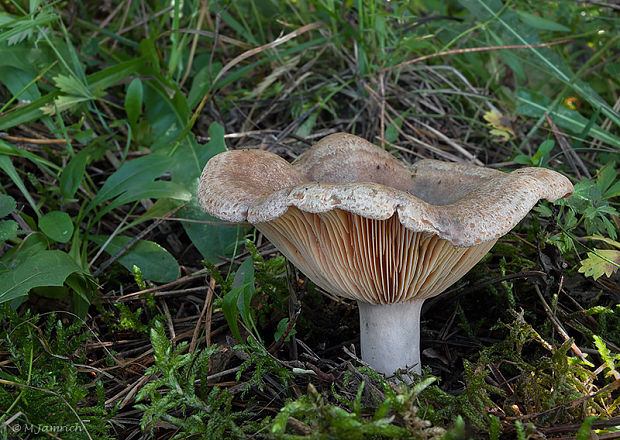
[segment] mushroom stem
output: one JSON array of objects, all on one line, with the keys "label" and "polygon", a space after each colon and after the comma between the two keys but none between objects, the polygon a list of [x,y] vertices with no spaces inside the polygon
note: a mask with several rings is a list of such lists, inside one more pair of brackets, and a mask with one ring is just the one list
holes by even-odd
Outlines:
[{"label": "mushroom stem", "polygon": [[389,376],[400,368],[413,367],[413,372],[421,374],[420,353],[420,314],[424,299],[415,299],[405,303],[389,304],[374,304],[359,302],[361,351],[362,359],[376,370]]}]

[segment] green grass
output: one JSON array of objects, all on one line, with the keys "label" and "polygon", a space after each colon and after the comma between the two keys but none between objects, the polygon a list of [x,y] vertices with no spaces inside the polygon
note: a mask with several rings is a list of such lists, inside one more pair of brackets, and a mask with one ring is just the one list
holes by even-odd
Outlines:
[{"label": "green grass", "polygon": [[[62,438],[122,438],[145,435],[160,438],[526,438],[536,432],[552,437],[590,438],[590,431],[617,433],[620,428],[620,350],[618,178],[620,69],[617,6],[586,2],[552,1],[360,1],[313,0],[86,2],[0,1],[0,427],[2,439],[43,430]],[[566,175],[575,183],[576,194],[555,204],[542,203],[459,284],[427,304],[423,319],[424,374],[409,386],[392,384],[359,363],[351,346],[358,343],[356,307],[323,295],[247,225],[226,225],[202,212],[194,197],[197,180],[207,159],[229,148],[262,147],[291,161],[320,138],[338,130],[363,136],[409,163],[421,158],[476,162],[508,170],[520,165],[550,167]]]}]

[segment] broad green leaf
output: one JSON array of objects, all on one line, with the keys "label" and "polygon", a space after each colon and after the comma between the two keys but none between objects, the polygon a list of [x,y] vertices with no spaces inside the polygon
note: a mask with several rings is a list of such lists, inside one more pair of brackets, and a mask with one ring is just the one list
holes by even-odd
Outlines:
[{"label": "broad green leaf", "polygon": [[595,281],[603,275],[609,277],[620,268],[620,251],[616,250],[605,250],[595,249],[594,252],[587,252],[587,258],[581,261],[581,266],[578,271],[586,276],[592,277]]},{"label": "broad green leaf", "polygon": [[18,100],[30,102],[40,98],[40,93],[35,83],[31,83],[36,76],[35,74],[30,72],[8,66],[2,67],[2,72],[0,75],[0,82],[3,83],[13,96],[19,95]]},{"label": "broad green leaf", "polygon": [[66,212],[56,211],[51,211],[39,219],[39,229],[48,237],[60,243],[66,243],[71,239],[74,230],[74,226],[70,216]]},{"label": "broad green leaf", "polygon": [[222,64],[218,62],[214,62],[213,64],[209,63],[205,65],[194,75],[191,88],[187,96],[188,106],[192,108],[196,107],[201,100],[208,91],[212,85],[212,82],[222,68]]},{"label": "broad green leaf", "polygon": [[[8,250],[0,259],[0,273],[13,270],[25,261],[35,254],[47,249],[48,247],[48,241],[44,234],[36,232],[26,236],[19,246],[16,246]],[[36,227],[34,223],[32,227]]]},{"label": "broad green leaf", "polygon": [[[277,341],[281,338],[288,326],[289,322],[289,318],[283,318],[278,322],[276,330],[274,333],[274,340]],[[290,336],[295,335],[297,332],[294,327],[290,332],[288,336],[286,337],[285,342],[287,342],[290,340]]]},{"label": "broad green leaf", "polygon": [[549,159],[549,155],[555,146],[555,141],[552,139],[547,139],[541,143],[532,159],[532,163],[536,166],[545,166]]},{"label": "broad green leaf", "polygon": [[17,206],[16,202],[14,198],[8,195],[4,194],[0,194],[0,219],[6,216],[15,210]]},{"label": "broad green leaf", "polygon": [[170,97],[170,90],[165,87],[158,81],[150,81],[145,84],[144,93],[144,108],[146,120],[150,123],[154,138],[151,149],[154,153],[160,150],[165,150],[167,154],[189,120],[190,113],[185,96],[177,89],[173,88],[174,93]]},{"label": "broad green leaf", "polygon": [[16,221],[12,220],[0,220],[0,243],[15,238],[17,235],[18,225]]},{"label": "broad green leaf", "polygon": [[32,288],[43,286],[62,286],[68,276],[74,273],[82,273],[81,269],[67,253],[57,250],[42,250],[35,253],[28,258],[22,261],[18,266],[7,272],[0,274],[0,303],[7,302],[27,295]]},{"label": "broad green leaf", "polygon": [[49,66],[55,63],[55,54],[48,47],[26,47],[22,45],[11,47],[0,47],[0,66],[12,67],[31,74],[35,76],[45,70]]},{"label": "broad green leaf", "polygon": [[316,108],[311,114],[307,116],[306,120],[301,123],[297,129],[295,135],[303,138],[307,137],[313,130],[317,119],[320,113],[321,113],[320,108]]},{"label": "broad green leaf", "polygon": [[563,25],[536,15],[531,14],[523,11],[516,10],[520,20],[526,25],[528,25],[536,29],[551,31],[570,32],[569,28]]},{"label": "broad green leaf", "polygon": [[69,295],[69,289],[65,286],[43,286],[41,287],[36,287],[32,289],[32,292],[39,296],[47,298],[55,299],[64,298]]},{"label": "broad green leaf", "polygon": [[113,208],[128,203],[148,198],[170,198],[182,201],[188,201],[192,198],[190,192],[182,186],[170,181],[154,181],[140,187],[136,188],[132,191],[127,191],[118,196],[110,205]]},{"label": "broad green leaf", "polygon": [[[144,278],[156,282],[169,282],[174,280],[178,277],[179,269],[178,263],[172,255],[164,248],[154,242],[145,240],[140,240],[126,251],[117,261],[125,268],[132,273],[134,265],[139,267]],[[129,243],[132,239],[131,237],[121,236],[116,236],[109,242],[104,250],[110,255],[114,255]],[[108,240],[108,236],[89,236],[89,239],[101,246]]]},{"label": "broad green leaf", "polygon": [[63,170],[59,180],[59,186],[62,196],[67,199],[73,198],[83,180],[88,157],[90,153],[90,148],[84,148],[69,161],[67,165]]},{"label": "broad green leaf", "polygon": [[126,162],[115,172],[108,178],[103,186],[89,205],[87,210],[91,209],[95,206],[106,201],[123,194],[127,195],[126,200],[139,200],[131,195],[139,191],[143,192],[149,189],[155,179],[163,175],[170,167],[170,157],[165,154],[150,154],[145,156]]},{"label": "broad green leaf", "polygon": [[125,99],[125,110],[129,121],[132,126],[135,126],[139,116],[141,114],[143,101],[143,87],[140,78],[134,78],[127,88]]}]

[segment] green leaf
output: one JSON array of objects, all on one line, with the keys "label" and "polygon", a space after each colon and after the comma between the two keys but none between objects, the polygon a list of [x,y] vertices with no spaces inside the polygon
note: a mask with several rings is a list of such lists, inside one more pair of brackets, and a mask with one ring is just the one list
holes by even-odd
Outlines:
[{"label": "green leaf", "polygon": [[576,440],[590,440],[592,437],[592,427],[593,423],[597,420],[597,416],[588,416],[585,420],[580,427],[578,431],[576,436]]},{"label": "green leaf", "polygon": [[620,196],[620,181],[617,181],[612,187],[607,190],[603,196],[603,198],[607,199]]},{"label": "green leaf", "polygon": [[614,165],[612,162],[601,169],[596,179],[596,184],[602,194],[606,194],[606,193],[612,185],[612,183],[618,178],[618,174],[613,165]]},{"label": "green leaf", "polygon": [[74,226],[70,216],[66,212],[56,211],[52,211],[40,218],[39,225],[40,230],[48,237],[60,243],[67,243],[71,238],[74,230]]},{"label": "green leaf", "polygon": [[222,299],[222,310],[229,327],[234,337],[240,342],[244,341],[243,340],[240,333],[239,328],[237,321],[239,315],[239,311],[237,307],[237,302],[243,288],[232,288]]},{"label": "green leaf", "polygon": [[[48,248],[48,241],[44,234],[36,232],[26,236],[21,243],[20,246],[16,246],[8,250],[5,255],[2,256],[0,266],[0,273],[13,270],[34,255]],[[37,227],[34,223],[32,227]]]},{"label": "green leaf", "polygon": [[240,315],[248,328],[255,328],[251,315],[250,304],[254,291],[254,276],[253,259],[250,257],[241,264],[236,273],[233,282],[233,288],[222,298],[222,308],[227,322],[234,336],[239,342],[243,341],[241,337],[237,320]]},{"label": "green leaf", "polygon": [[242,287],[241,293],[237,301],[237,306],[240,314],[244,322],[248,328],[255,328],[254,322],[252,317],[251,302],[255,290],[254,273],[254,261],[252,257],[248,258],[241,264],[236,273],[233,282],[233,288],[237,288]]},{"label": "green leaf", "polygon": [[19,189],[37,215],[40,216],[40,211],[37,204],[35,203],[16,170],[10,158],[4,155],[0,155],[0,168],[10,177],[13,182]]},{"label": "green leaf", "polygon": [[59,186],[62,196],[67,199],[72,199],[77,191],[84,177],[88,157],[90,153],[90,148],[84,148],[69,161],[67,165],[63,170],[59,180]]},{"label": "green leaf", "polygon": [[22,261],[18,266],[7,272],[0,275],[0,303],[7,302],[27,295],[32,288],[43,286],[62,286],[67,277],[74,273],[82,273],[83,271],[67,253],[57,250],[42,250],[32,255],[28,258]]},{"label": "green leaf", "polygon": [[177,197],[182,200],[189,200],[191,193],[171,182],[162,181],[154,182],[154,180],[169,170],[171,160],[169,155],[161,154],[150,154],[125,163],[107,179],[103,186],[96,195],[86,209],[86,213],[99,204],[119,196],[123,196],[122,203],[126,203],[148,197],[156,197],[160,194],[165,197]]},{"label": "green leaf", "polygon": [[581,261],[581,266],[578,271],[586,276],[592,277],[595,281],[603,275],[609,277],[620,268],[620,251],[614,250],[606,250],[594,249],[594,252],[587,252],[587,258]]},{"label": "green leaf", "polygon": [[216,77],[223,65],[219,62],[215,62],[212,64],[208,63],[199,70],[193,78],[191,88],[187,96],[187,101],[190,108],[195,108],[212,85],[212,80]]},{"label": "green leaf", "polygon": [[[134,265],[140,268],[143,278],[156,282],[166,283],[176,279],[179,273],[179,266],[175,258],[164,248],[154,242],[145,240],[140,240],[126,251],[117,261],[132,274]],[[132,239],[131,237],[121,236],[116,236],[109,242],[104,250],[110,255],[114,255],[127,245]],[[101,246],[108,240],[108,236],[89,236],[89,239]]]},{"label": "green leaf", "polygon": [[94,279],[90,275],[82,273],[73,273],[65,280],[65,284],[69,286],[73,291],[72,300],[73,310],[75,314],[81,318],[84,318],[88,312],[88,309],[91,303],[97,288],[97,285]]},{"label": "green leaf", "polygon": [[103,212],[108,212],[118,206],[128,203],[148,198],[169,198],[182,201],[189,201],[192,196],[189,191],[177,183],[168,181],[158,180],[159,181],[154,181],[140,187],[136,188],[131,191],[125,191],[110,203]]},{"label": "green leaf", "polygon": [[13,197],[5,194],[0,194],[0,219],[6,216],[12,212],[16,209],[16,202]]},{"label": "green leaf", "polygon": [[548,162],[549,154],[553,149],[555,145],[555,141],[551,139],[547,139],[540,145],[532,159],[532,163],[536,166],[544,166]]},{"label": "green leaf", "polygon": [[0,82],[3,83],[13,96],[19,95],[18,100],[24,102],[22,101],[31,102],[41,97],[40,93],[36,85],[33,81],[36,77],[36,74],[8,66],[2,67],[2,73],[0,76]]},{"label": "green leaf", "polygon": [[9,128],[36,120],[40,119],[44,114],[42,109],[47,105],[53,102],[54,99],[59,96],[59,91],[54,91],[54,92],[47,94],[25,106],[18,107],[7,114],[0,118],[0,130],[6,130]]},{"label": "green leaf", "polygon": [[0,220],[0,243],[15,238],[17,235],[18,225],[16,221],[12,220]]},{"label": "green leaf", "polygon": [[520,10],[516,10],[520,20],[526,25],[528,25],[536,29],[551,31],[570,32],[569,28],[563,25],[536,15],[531,14]]},{"label": "green leaf", "polygon": [[67,95],[71,95],[87,99],[94,99],[95,97],[88,86],[82,83],[79,79],[74,76],[70,76],[61,74],[53,78],[56,85],[61,92]]},{"label": "green leaf", "polygon": [[34,33],[34,29],[39,29],[58,19],[58,15],[45,11],[44,11],[36,15],[22,18],[12,21],[10,28],[0,33],[0,43],[4,43],[5,41],[10,45],[16,44],[27,38],[31,37]]},{"label": "green leaf", "polygon": [[125,110],[129,121],[132,127],[136,125],[139,115],[141,114],[143,101],[143,87],[140,78],[134,78],[128,86],[125,98]]},{"label": "green leaf", "polygon": [[[274,334],[274,341],[278,341],[285,331],[288,326],[289,322],[289,318],[283,318],[278,322],[276,330]],[[290,336],[296,334],[296,330],[293,328],[289,334],[290,335],[286,337],[285,342],[287,342],[290,340]]]},{"label": "green leaf", "polygon": [[146,61],[143,57],[138,58],[112,65],[112,66],[102,70],[99,70],[87,77],[88,83],[90,87],[97,96],[101,95],[102,91],[133,75],[137,72],[141,72],[144,68]]},{"label": "green leaf", "polygon": [[[553,120],[558,126],[579,134],[587,127],[590,121],[576,111],[570,110],[562,106],[560,106],[550,112],[549,104],[550,105],[549,99],[541,95],[521,88],[517,93],[518,102],[517,113],[525,116],[538,117],[548,113]],[[597,125],[593,123],[587,134],[593,137],[616,147],[620,147],[620,139]]]}]

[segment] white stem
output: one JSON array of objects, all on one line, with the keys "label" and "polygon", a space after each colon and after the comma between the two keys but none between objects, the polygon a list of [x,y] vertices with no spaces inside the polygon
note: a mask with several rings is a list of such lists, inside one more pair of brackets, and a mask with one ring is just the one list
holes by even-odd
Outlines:
[{"label": "white stem", "polygon": [[385,305],[380,305],[358,302],[360,318],[361,346],[362,359],[378,371],[387,375],[391,375],[400,368],[413,367],[415,373],[421,373],[420,352],[420,312],[424,300],[413,300],[408,302]]}]

